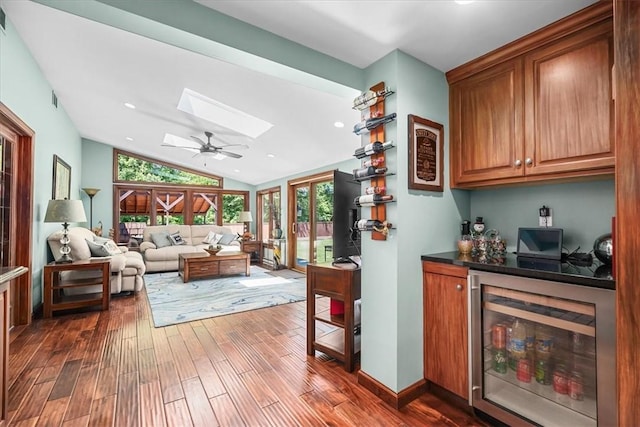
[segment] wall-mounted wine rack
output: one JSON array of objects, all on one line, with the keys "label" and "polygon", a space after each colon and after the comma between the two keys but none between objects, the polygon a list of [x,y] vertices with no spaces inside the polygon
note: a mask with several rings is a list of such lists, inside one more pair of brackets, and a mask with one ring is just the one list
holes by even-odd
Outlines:
[{"label": "wall-mounted wine rack", "polygon": [[[386,203],[378,203],[371,207],[370,219],[382,222],[386,226],[382,229],[374,228],[371,232],[371,238],[374,240],[386,240],[391,225],[387,220],[386,207]],[[394,92],[387,89],[383,81],[369,88],[371,91],[377,94],[381,94],[373,105],[369,105],[369,116],[373,118],[378,117],[385,117],[385,98]],[[355,178],[360,181],[369,180],[369,187],[384,187],[386,192],[386,176],[393,175],[387,168],[386,173],[362,178]],[[370,130],[370,142],[373,143],[377,141],[385,142],[385,125],[384,123]],[[379,162],[377,168],[386,168],[385,151],[370,154],[370,160]],[[357,106],[354,100],[354,109],[363,110]],[[354,156],[359,157],[355,153]],[[395,119],[395,114],[392,118]]]}]

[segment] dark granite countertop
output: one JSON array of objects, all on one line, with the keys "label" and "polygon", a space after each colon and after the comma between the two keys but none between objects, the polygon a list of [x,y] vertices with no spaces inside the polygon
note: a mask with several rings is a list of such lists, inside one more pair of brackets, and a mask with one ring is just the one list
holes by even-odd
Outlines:
[{"label": "dark granite countertop", "polygon": [[524,277],[554,281],[615,290],[615,282],[612,277],[610,266],[604,265],[594,258],[594,262],[589,266],[578,266],[572,263],[540,259],[518,257],[514,254],[508,253],[504,257],[479,259],[470,255],[464,255],[455,251],[450,252],[424,255],[420,256],[422,260],[464,266],[476,270],[507,274]]}]

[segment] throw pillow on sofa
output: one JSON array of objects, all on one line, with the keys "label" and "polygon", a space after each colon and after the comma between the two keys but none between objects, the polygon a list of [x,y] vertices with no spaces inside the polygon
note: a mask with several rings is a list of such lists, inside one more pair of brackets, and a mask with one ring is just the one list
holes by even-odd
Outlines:
[{"label": "throw pillow on sofa", "polygon": [[158,232],[156,233],[152,233],[151,232],[150,237],[155,246],[159,249],[159,248],[171,246],[172,244],[171,240],[169,238],[169,234],[166,232]]},{"label": "throw pillow on sofa", "polygon": [[223,234],[221,239],[218,242],[218,244],[223,245],[229,245],[238,238],[237,234]]},{"label": "throw pillow on sofa", "polygon": [[182,237],[179,232],[177,232],[169,235],[169,239],[172,245],[185,245],[186,243],[184,239]]},{"label": "throw pillow on sofa", "polygon": [[85,239],[89,247],[92,256],[99,257],[106,257],[118,254],[122,253],[115,243],[107,239],[107,241],[103,243],[94,242],[88,239]]},{"label": "throw pillow on sofa", "polygon": [[210,231],[207,235],[203,240],[202,242],[206,244],[218,244],[223,235],[221,234],[215,233],[214,231]]}]

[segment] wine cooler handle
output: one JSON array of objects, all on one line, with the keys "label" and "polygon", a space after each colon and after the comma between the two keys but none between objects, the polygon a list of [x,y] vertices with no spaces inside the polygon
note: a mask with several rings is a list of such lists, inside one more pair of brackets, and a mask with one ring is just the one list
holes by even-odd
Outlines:
[{"label": "wine cooler handle", "polygon": [[481,387],[473,384],[478,384],[477,374],[476,372],[479,368],[479,363],[482,358],[482,352],[478,353],[479,341],[480,337],[476,336],[480,330],[477,324],[479,317],[479,304],[480,294],[479,296],[480,284],[476,275],[471,273],[467,277],[467,288],[468,316],[467,320],[468,334],[468,400],[469,406],[473,406],[474,395]]}]

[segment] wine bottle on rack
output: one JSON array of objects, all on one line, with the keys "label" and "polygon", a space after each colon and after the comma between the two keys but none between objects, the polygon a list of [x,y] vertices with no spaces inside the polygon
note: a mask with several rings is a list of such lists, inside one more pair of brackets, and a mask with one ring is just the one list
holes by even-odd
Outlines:
[{"label": "wine bottle on rack", "polygon": [[384,175],[388,169],[386,167],[378,168],[371,166],[370,167],[366,167],[359,169],[353,170],[353,175],[356,180],[371,177],[378,175]]},{"label": "wine bottle on rack", "polygon": [[369,186],[371,187],[367,187],[364,191],[364,193],[368,195],[371,194],[377,194],[384,195],[386,190],[386,186]]},{"label": "wine bottle on rack", "polygon": [[369,90],[357,97],[353,101],[353,109],[363,110],[375,104],[381,100],[394,93],[387,86],[383,90],[379,91],[375,91]]},{"label": "wine bottle on rack", "polygon": [[392,147],[393,147],[393,141],[379,142],[381,141],[376,141],[366,145],[355,150],[354,156],[357,158],[362,158],[378,153],[382,152]]},{"label": "wine bottle on rack", "polygon": [[369,167],[371,166],[376,167],[381,166],[384,162],[384,158],[378,158],[374,159],[371,159],[363,162],[363,167]]},{"label": "wine bottle on rack", "polygon": [[388,202],[393,200],[393,195],[386,195],[372,194],[370,195],[363,195],[355,198],[354,201],[355,205],[359,207],[369,207]]},{"label": "wine bottle on rack", "polygon": [[363,121],[355,125],[353,132],[358,135],[366,134],[380,125],[388,123],[396,119],[396,113],[392,113],[382,117],[375,118],[371,118]]},{"label": "wine bottle on rack", "polygon": [[372,219],[361,219],[355,222],[354,227],[355,228],[361,231],[376,231],[380,232],[384,234],[388,234],[388,229],[392,227],[392,224],[385,221],[376,220]]}]

